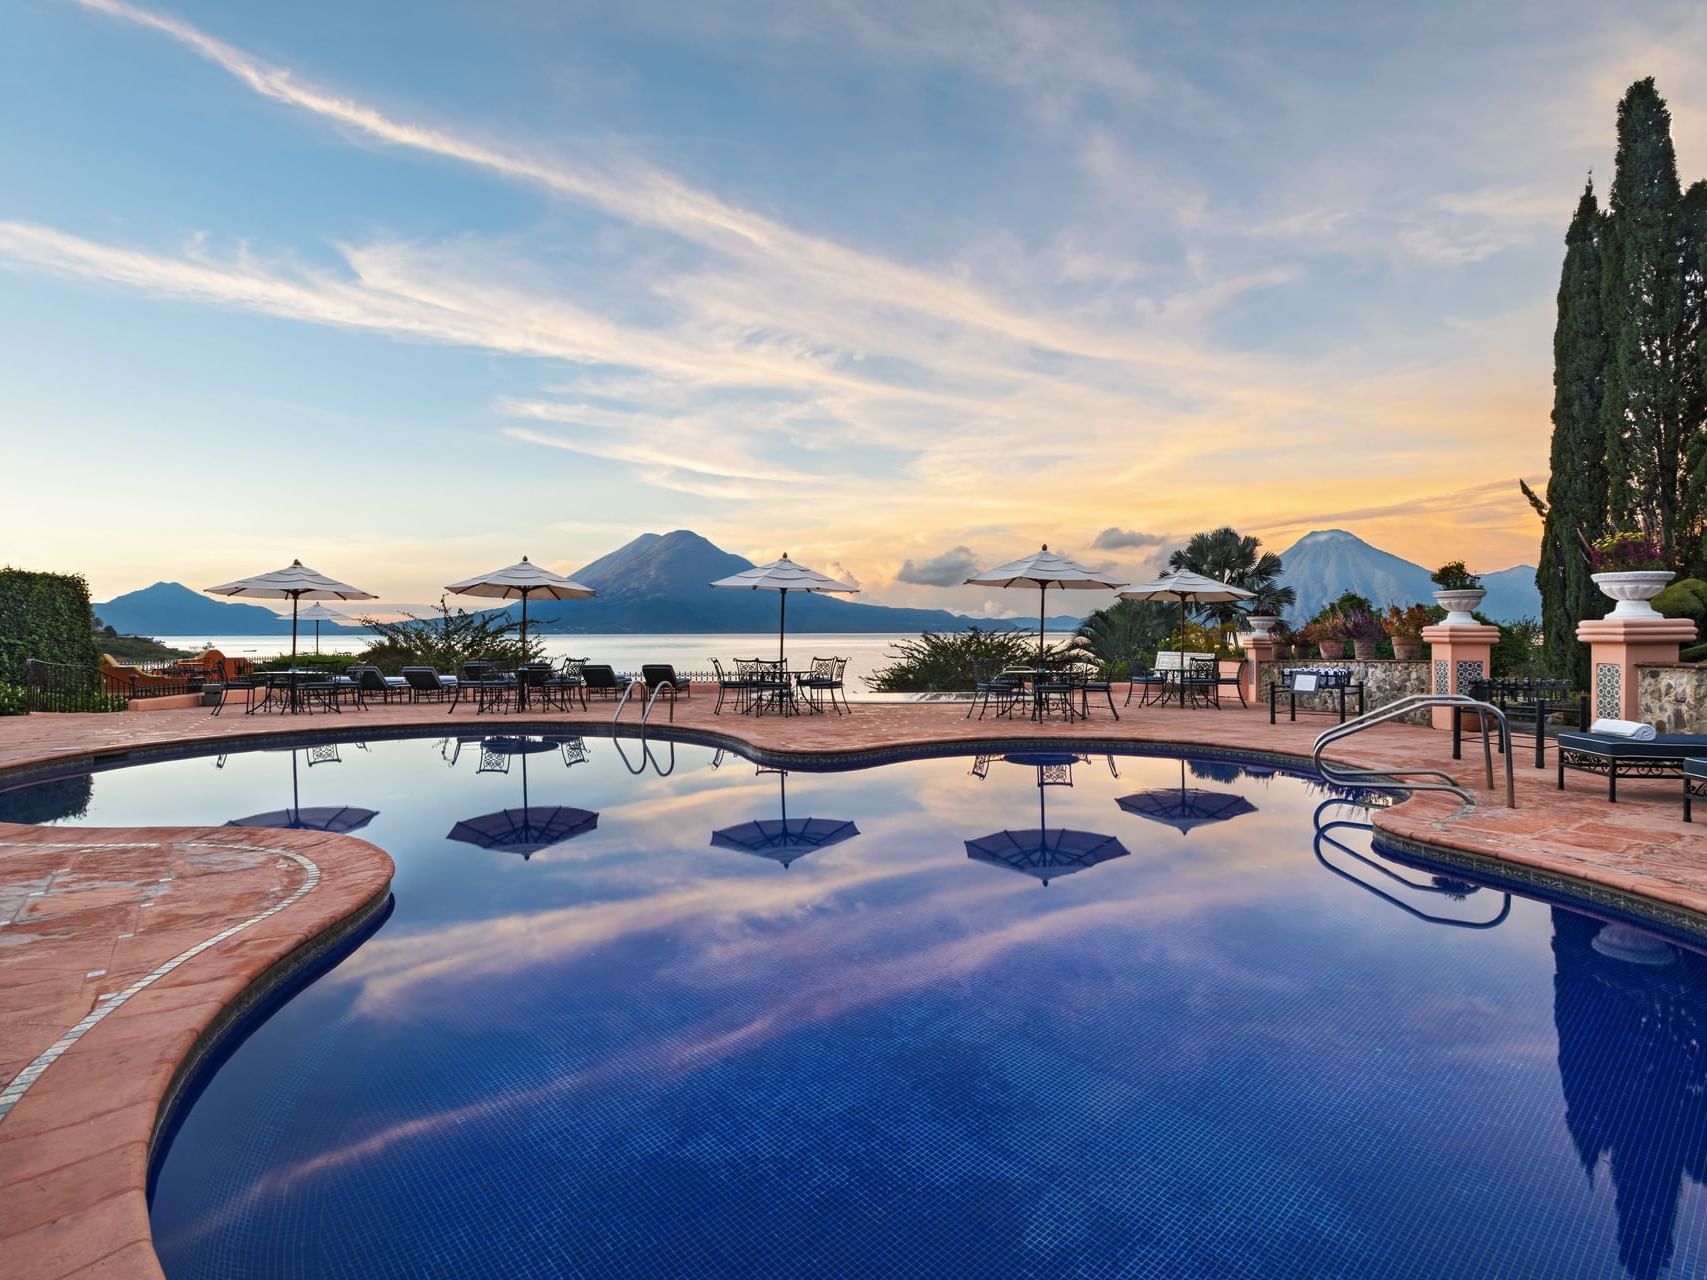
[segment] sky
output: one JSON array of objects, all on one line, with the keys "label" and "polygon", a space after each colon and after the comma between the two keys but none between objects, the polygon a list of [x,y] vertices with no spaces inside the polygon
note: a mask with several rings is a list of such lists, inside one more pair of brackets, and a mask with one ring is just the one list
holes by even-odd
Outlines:
[{"label": "sky", "polygon": [[865,0],[650,3],[0,0],[0,439],[0,562],[85,573],[97,600],[165,578],[198,587],[302,561],[393,601],[435,599],[442,584],[528,556],[566,573],[643,532],[689,528],[760,562],[782,554],[859,583],[865,600],[1007,614],[1026,602],[951,583],[1044,543],[1136,581],[1191,532],[1229,523],[1280,551],[1310,529],[1343,528],[1426,566],[1457,557],[1484,571],[1534,561],[1539,525],[1516,484],[1546,480],[1553,307],[1564,232],[1586,173],[1610,174],[1617,100],[1630,81],[1651,73],[1670,104],[1683,179],[1707,176],[1707,7],[1696,3],[1134,4]]}]

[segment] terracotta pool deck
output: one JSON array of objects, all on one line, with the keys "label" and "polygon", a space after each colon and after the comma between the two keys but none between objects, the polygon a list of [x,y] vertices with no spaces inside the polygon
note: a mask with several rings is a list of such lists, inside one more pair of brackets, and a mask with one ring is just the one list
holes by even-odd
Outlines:
[{"label": "terracotta pool deck", "polygon": [[[0,1254],[7,1277],[160,1276],[150,1240],[144,1187],[150,1149],[182,1079],[237,1012],[385,904],[393,863],[381,850],[352,837],[236,828],[109,829],[0,826],[0,1090]],[[1382,833],[1520,884],[1571,885],[1585,896],[1707,933],[1707,828],[1683,824],[1678,782],[1621,780],[1619,804],[1607,805],[1602,781],[1575,773],[1559,793],[1552,769],[1534,770],[1532,743],[1517,742],[1517,809],[1480,788],[1480,759],[1452,762],[1447,734],[1390,724],[1343,742],[1331,755],[1379,769],[1443,768],[1477,792],[1477,805],[1464,810],[1454,797],[1423,793],[1374,816]],[[1269,725],[1266,710],[1136,708],[1074,725],[966,719],[964,704],[857,704],[853,715],[789,718],[712,715],[709,698],[681,701],[673,727],[689,736],[780,758],[807,755],[854,764],[864,754],[935,745],[965,747],[1017,738],[1307,758],[1325,716]],[[562,730],[609,733],[610,704],[584,712],[478,716],[423,702],[299,717],[210,715],[201,710],[0,718],[0,785],[58,770],[81,771],[120,759],[241,748],[281,734],[347,738]]]}]

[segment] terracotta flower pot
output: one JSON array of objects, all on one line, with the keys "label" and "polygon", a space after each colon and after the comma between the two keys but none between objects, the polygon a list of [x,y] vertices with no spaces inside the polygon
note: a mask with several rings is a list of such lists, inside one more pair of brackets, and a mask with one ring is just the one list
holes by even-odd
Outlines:
[{"label": "terracotta flower pot", "polygon": [[1406,640],[1394,639],[1393,644],[1395,659],[1403,661],[1414,661],[1421,658],[1422,650],[1422,644],[1420,640]]},{"label": "terracotta flower pot", "polygon": [[1318,645],[1320,656],[1325,659],[1344,659],[1348,647],[1345,641],[1337,642],[1323,642]]},{"label": "terracotta flower pot", "polygon": [[1361,661],[1368,661],[1374,659],[1376,655],[1377,642],[1373,640],[1360,640],[1353,640],[1353,651],[1355,659]]}]

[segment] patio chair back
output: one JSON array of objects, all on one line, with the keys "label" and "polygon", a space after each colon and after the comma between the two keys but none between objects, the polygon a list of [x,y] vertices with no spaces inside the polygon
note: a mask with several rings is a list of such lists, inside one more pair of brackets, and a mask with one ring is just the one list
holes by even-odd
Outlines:
[{"label": "patio chair back", "polygon": [[587,691],[613,691],[621,688],[623,684],[619,680],[612,666],[601,664],[583,664],[581,671]]},{"label": "patio chair back", "polygon": [[408,687],[419,692],[443,692],[445,688],[444,680],[434,668],[419,666],[402,667],[401,673]]},{"label": "patio chair back", "polygon": [[518,681],[530,688],[543,688],[553,676],[555,668],[548,662],[523,664],[517,668]]},{"label": "patio chair back", "polygon": [[383,673],[376,667],[368,666],[351,667],[348,673],[354,678],[358,688],[365,692],[373,692],[386,693],[389,687]]},{"label": "patio chair back", "polygon": [[831,657],[826,658],[812,657],[809,671],[808,679],[814,682],[834,682],[838,676],[838,659]]},{"label": "patio chair back", "polygon": [[681,685],[672,664],[642,664],[642,681],[651,689],[655,689],[660,685],[667,682],[674,688]]}]

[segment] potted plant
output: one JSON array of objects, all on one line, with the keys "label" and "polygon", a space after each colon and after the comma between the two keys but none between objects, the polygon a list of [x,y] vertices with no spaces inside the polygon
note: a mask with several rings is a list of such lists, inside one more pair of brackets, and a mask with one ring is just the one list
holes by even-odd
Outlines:
[{"label": "potted plant", "polygon": [[1486,596],[1479,577],[1469,572],[1461,560],[1444,564],[1431,575],[1431,579],[1439,589],[1434,594],[1434,600],[1448,612],[1441,625],[1450,626],[1464,626],[1477,625],[1471,614]]},{"label": "potted plant", "polygon": [[1592,579],[1600,591],[1617,603],[1608,617],[1627,618],[1652,618],[1660,616],[1649,602],[1663,590],[1675,574],[1667,568],[1665,550],[1658,542],[1639,532],[1626,531],[1612,534],[1594,541],[1591,553]]},{"label": "potted plant", "polygon": [[1392,642],[1395,660],[1410,661],[1420,659],[1422,651],[1422,631],[1429,621],[1428,609],[1419,603],[1403,609],[1396,605],[1390,605],[1383,620],[1384,629]]},{"label": "potted plant", "polygon": [[1245,619],[1252,633],[1259,637],[1267,637],[1273,633],[1280,620],[1273,607],[1265,604],[1256,606],[1247,614]]},{"label": "potted plant", "polygon": [[1329,659],[1344,658],[1347,646],[1347,639],[1343,619],[1331,615],[1319,619],[1306,626],[1300,633],[1300,637],[1307,646],[1314,645],[1322,658]]},{"label": "potted plant", "polygon": [[1371,612],[1361,609],[1353,609],[1344,614],[1342,620],[1344,634],[1351,642],[1355,659],[1362,661],[1373,660],[1376,655],[1376,647],[1385,634],[1380,620]]}]

